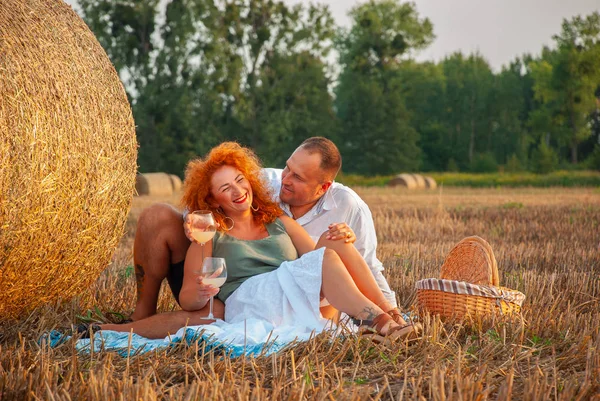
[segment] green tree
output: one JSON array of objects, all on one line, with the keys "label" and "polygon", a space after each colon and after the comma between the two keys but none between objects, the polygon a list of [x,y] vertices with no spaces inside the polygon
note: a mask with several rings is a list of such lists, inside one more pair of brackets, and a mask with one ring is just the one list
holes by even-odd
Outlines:
[{"label": "green tree", "polygon": [[336,107],[341,126],[339,141],[346,161],[347,171],[369,174],[386,174],[399,171],[418,169],[420,161],[420,152],[417,145],[418,133],[410,124],[410,116],[404,101],[398,69],[403,57],[428,45],[434,37],[430,20],[420,18],[413,4],[390,0],[370,1],[371,2],[354,7],[350,13],[353,23],[350,30],[340,32],[337,42],[342,70],[336,92]]},{"label": "green tree", "polygon": [[[334,119],[327,75],[330,68],[324,60],[330,47],[333,34],[333,20],[326,6],[312,5],[287,6],[283,1],[261,0],[171,0],[165,3],[154,0],[81,0],[83,17],[98,37],[119,72],[132,101],[140,148],[138,162],[142,171],[165,171],[181,174],[188,159],[205,152],[213,145],[224,140],[237,140],[252,147],[268,161],[281,162],[272,158],[274,143],[284,137],[298,142],[307,132],[324,134]],[[277,126],[279,120],[292,105],[293,123],[285,120],[286,131]],[[308,105],[303,109],[298,105],[303,97]],[[293,61],[303,60],[299,65],[293,65]]]},{"label": "green tree", "polygon": [[546,143],[543,139],[538,146],[533,152],[532,157],[532,166],[534,171],[541,174],[546,174],[552,172],[557,166],[559,161],[557,153]]},{"label": "green tree", "polygon": [[470,171],[478,173],[483,173],[498,172],[498,165],[496,159],[492,153],[479,153],[474,156],[470,166]]},{"label": "green tree", "polygon": [[[270,160],[271,144],[276,138],[269,138],[268,134],[276,131],[265,131],[265,124],[269,126],[275,123],[271,118],[278,118],[272,107],[275,103],[284,106],[269,96],[281,97],[281,91],[292,87],[277,88],[275,92],[265,91],[266,80],[281,82],[290,78],[275,74],[296,74],[302,66],[293,70],[283,66],[285,60],[294,60],[294,56],[306,52],[319,60],[324,72],[327,68],[325,59],[331,48],[330,42],[335,32],[333,18],[328,8],[322,5],[304,5],[300,4],[290,7],[282,1],[262,0],[235,0],[227,2],[227,8],[236,15],[233,25],[239,27],[232,36],[242,66],[240,97],[235,99],[234,107],[239,124],[230,135],[234,138],[252,147],[260,154]],[[329,105],[321,111],[326,114],[331,108],[332,101],[320,76],[317,80],[303,83],[310,85],[309,91],[315,90],[315,84],[321,94],[329,96]],[[292,92],[287,96],[295,96]],[[317,120],[324,118],[320,115]],[[312,119],[312,115],[307,116]]]},{"label": "green tree", "polygon": [[466,57],[460,53],[456,53],[442,61],[443,70],[446,78],[445,121],[449,128],[446,138],[446,146],[453,151],[451,157],[458,162],[462,169],[468,169],[476,152],[489,152],[491,148],[492,127],[491,110],[491,98],[493,83],[493,74],[487,61],[480,54],[472,54]]},{"label": "green tree", "polygon": [[452,152],[444,136],[449,129],[446,124],[444,111],[445,103],[445,78],[442,66],[431,62],[418,63],[413,60],[408,60],[401,63],[398,68],[398,77],[403,97],[410,116],[410,124],[419,134],[418,145],[422,152],[422,158],[421,169],[425,171],[443,171],[446,167]]},{"label": "green tree", "polygon": [[504,164],[508,163],[510,156],[513,165],[517,160],[519,165],[527,160],[527,152],[531,142],[531,137],[527,129],[526,123],[532,96],[532,84],[529,71],[525,63],[518,58],[502,69],[501,72],[495,75],[491,97],[492,117],[492,133],[490,149],[498,162]]},{"label": "green tree", "polygon": [[533,115],[534,125],[555,126],[554,132],[559,146],[567,146],[570,150],[570,161],[575,165],[578,161],[578,144],[590,135],[588,117],[594,106],[594,91],[600,80],[600,71],[597,67],[600,63],[600,13],[596,12],[584,18],[579,16],[563,22],[561,34],[554,36],[556,44],[556,50],[545,50],[541,59],[532,63],[532,73],[535,81],[534,88],[536,98],[542,105],[543,109]]}]

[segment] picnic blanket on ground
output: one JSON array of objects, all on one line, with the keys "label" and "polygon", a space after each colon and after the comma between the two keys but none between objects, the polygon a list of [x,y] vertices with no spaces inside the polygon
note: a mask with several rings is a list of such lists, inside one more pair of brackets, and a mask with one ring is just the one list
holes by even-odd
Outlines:
[{"label": "picnic blanket on ground", "polygon": [[[326,331],[333,337],[341,335],[344,331],[341,326],[335,327],[328,324],[317,330],[290,325],[281,325],[276,327],[264,320],[256,319],[248,319],[244,322],[230,323],[219,320],[209,325],[191,326],[180,329],[176,334],[162,339],[150,339],[134,334],[104,330],[95,334],[93,345],[90,339],[79,339],[76,344],[76,349],[81,352],[89,353],[93,348],[94,352],[109,351],[116,352],[122,356],[136,355],[175,346],[184,342],[191,344],[198,342],[205,350],[218,349],[227,355],[234,358],[244,355],[249,356],[267,356],[295,343],[309,340],[314,335]],[[52,347],[56,347],[66,342],[70,337],[55,330],[42,336],[39,342],[45,342]],[[349,322],[343,325],[347,334],[357,331],[357,327]],[[414,314],[403,314],[404,320],[416,319]]]},{"label": "picnic blanket on ground", "polygon": [[[293,343],[308,340],[311,336],[327,330],[332,325],[325,325],[318,330],[289,325],[283,325],[276,327],[264,320],[256,319],[249,319],[244,322],[230,323],[219,320],[209,325],[191,326],[180,329],[176,334],[162,339],[150,339],[134,334],[104,330],[95,334],[93,344],[90,339],[79,339],[76,344],[76,349],[83,352],[90,352],[93,346],[94,352],[109,351],[116,351],[122,356],[140,354],[155,350],[161,350],[184,342],[191,344],[197,341],[206,350],[218,348],[231,357],[267,355],[276,352]],[[55,330],[43,336],[41,340],[48,343],[51,347],[55,347],[67,341],[70,337]]]}]

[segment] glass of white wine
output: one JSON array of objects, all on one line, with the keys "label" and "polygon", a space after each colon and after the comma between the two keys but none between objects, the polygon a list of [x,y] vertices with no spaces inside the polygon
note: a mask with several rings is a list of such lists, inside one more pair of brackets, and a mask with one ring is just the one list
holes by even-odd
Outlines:
[{"label": "glass of white wine", "polygon": [[[224,258],[216,257],[208,257],[203,260],[201,272],[200,270],[198,274],[202,279],[203,284],[208,284],[219,289],[226,282],[227,276],[227,272],[225,260]],[[210,319],[214,319],[213,310],[213,296],[210,299],[209,315],[205,318]]]},{"label": "glass of white wine", "polygon": [[209,241],[214,237],[216,230],[216,226],[213,214],[208,210],[198,210],[191,212],[188,216],[188,221],[190,234],[193,239],[201,245],[201,249],[202,261],[204,258],[204,244]]}]

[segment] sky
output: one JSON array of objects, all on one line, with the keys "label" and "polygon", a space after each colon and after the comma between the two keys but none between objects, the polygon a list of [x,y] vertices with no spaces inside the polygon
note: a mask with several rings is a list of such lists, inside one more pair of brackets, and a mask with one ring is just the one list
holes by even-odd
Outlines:
[{"label": "sky", "polygon": [[[600,10],[600,0],[414,0],[420,16],[429,18],[433,25],[436,38],[428,48],[420,52],[416,58],[421,61],[428,60],[438,61],[457,51],[465,53],[478,52],[486,58],[494,70],[498,71],[516,57],[526,53],[539,54],[544,45],[552,45],[552,35],[559,33],[563,19],[569,19],[576,15],[586,15]],[[316,2],[328,4],[337,24],[349,27],[350,23],[347,13],[354,6],[365,1],[351,0],[316,0]],[[283,0],[289,4],[298,4],[307,0]],[[74,4],[77,0],[65,0],[70,4]]]},{"label": "sky", "polygon": [[[577,15],[586,15],[600,10],[600,0],[413,0],[420,16],[429,18],[433,25],[436,38],[430,46],[417,55],[416,59],[438,61],[459,50],[464,53],[479,52],[486,58],[494,70],[498,71],[516,57],[526,53],[539,54],[544,45],[552,45],[552,35],[560,33],[563,18],[569,19]],[[350,21],[346,14],[354,6],[365,1],[349,0],[319,0],[319,2],[328,4],[332,13],[338,24],[349,26]],[[294,4],[304,0],[283,0],[287,3]]]}]

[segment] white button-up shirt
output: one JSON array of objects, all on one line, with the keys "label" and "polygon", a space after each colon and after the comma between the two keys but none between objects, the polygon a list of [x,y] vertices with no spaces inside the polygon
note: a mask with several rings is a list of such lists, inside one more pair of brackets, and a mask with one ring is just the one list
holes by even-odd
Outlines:
[{"label": "white button-up shirt", "polygon": [[[372,215],[366,203],[351,189],[339,183],[334,182],[328,190],[306,214],[296,220],[316,242],[332,223],[346,223],[354,232],[356,236],[355,246],[367,263],[377,283],[387,300],[395,306],[397,305],[394,291],[391,290],[387,281],[383,274],[384,267],[376,257],[377,239]],[[281,202],[279,197],[282,169],[265,168],[263,171],[277,201],[282,209],[289,217],[294,218],[289,205]]]}]

